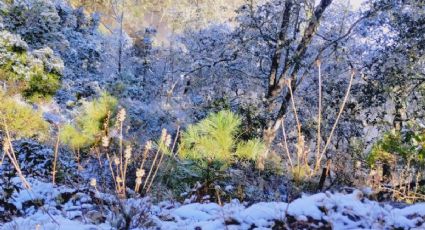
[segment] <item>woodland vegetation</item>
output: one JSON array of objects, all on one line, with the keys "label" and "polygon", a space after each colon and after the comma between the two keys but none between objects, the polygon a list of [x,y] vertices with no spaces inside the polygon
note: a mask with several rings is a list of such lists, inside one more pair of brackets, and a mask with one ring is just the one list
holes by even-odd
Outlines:
[{"label": "woodland vegetation", "polygon": [[[80,192],[108,194],[114,198],[100,199],[112,214],[104,218],[116,229],[150,228],[154,226],[144,212],[124,202],[134,199],[146,199],[155,204],[165,201],[227,204],[235,199],[249,203],[277,201],[290,203],[305,194],[313,194],[325,191],[341,191],[347,188],[370,189],[369,199],[381,202],[399,202],[410,204],[425,201],[425,125],[424,121],[425,65],[425,2],[414,0],[366,0],[354,7],[348,0],[157,0],[0,0],[0,176],[0,224],[26,214],[11,200],[19,191],[17,183],[31,193],[33,181],[37,180],[57,186],[78,187]],[[34,198],[29,206],[48,210]],[[291,225],[283,225],[282,229],[298,229]]]}]

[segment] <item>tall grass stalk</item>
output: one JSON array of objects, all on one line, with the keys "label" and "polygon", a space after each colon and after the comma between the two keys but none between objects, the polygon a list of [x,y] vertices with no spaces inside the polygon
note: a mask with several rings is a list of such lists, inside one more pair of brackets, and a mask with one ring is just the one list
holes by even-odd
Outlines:
[{"label": "tall grass stalk", "polygon": [[[322,108],[322,83],[321,68],[321,64],[320,60],[317,60],[316,64],[318,68],[318,106],[317,131],[316,151],[317,151],[316,155],[316,159],[319,159],[320,157],[320,150],[322,138],[321,140],[321,124],[322,116],[321,118]],[[316,163],[315,171],[318,170],[318,164]]]},{"label": "tall grass stalk", "polygon": [[140,187],[142,183],[142,178],[144,177],[145,173],[144,166],[149,152],[152,148],[152,143],[153,142],[149,141],[145,144],[144,153],[143,151],[142,161],[139,167],[136,171],[136,176],[135,187],[134,191],[138,193],[140,191]]},{"label": "tall grass stalk", "polygon": [[284,121],[284,119],[281,119],[282,132],[284,145],[285,151],[287,155],[288,159],[290,163],[291,170],[295,169],[294,168],[294,165],[292,159],[288,146],[287,137]]},{"label": "tall grass stalk", "polygon": [[3,149],[6,155],[7,155],[15,169],[18,175],[18,176],[26,189],[31,190],[31,186],[30,185],[23,174],[15,153],[12,143],[12,142],[8,126],[4,118],[2,119],[5,135],[6,133],[6,138],[3,144]]},{"label": "tall grass stalk", "polygon": [[323,156],[326,152],[328,147],[329,147],[333,134],[339,122],[341,116],[344,109],[350,93],[354,78],[355,74],[355,72],[356,71],[352,70],[349,83],[343,100],[341,105],[336,119],[334,124],[328,137],[325,145],[319,157],[319,158],[316,159],[316,169],[320,168],[321,163]]},{"label": "tall grass stalk", "polygon": [[[318,60],[316,64],[318,68],[318,104],[317,127],[316,150],[314,154],[306,148],[305,143],[304,136],[302,132],[302,125],[298,115],[298,111],[291,83],[291,80],[287,80],[286,83],[291,98],[290,99],[291,107],[293,112],[296,125],[297,140],[295,144],[296,150],[296,154],[290,151],[288,146],[288,137],[284,122],[286,122],[284,118],[277,122],[278,126],[282,126],[283,145],[284,151],[286,154],[289,162],[290,170],[295,178],[296,179],[301,179],[305,176],[312,176],[317,174],[322,164],[322,159],[329,147],[334,133],[344,110],[350,94],[355,74],[354,70],[351,71],[350,78],[343,100],[339,108],[336,119],[327,138],[324,146],[321,145],[322,139],[321,134],[322,136],[322,109],[323,107],[322,102],[323,98],[322,87],[322,83],[321,62]],[[329,159],[326,165],[324,171],[327,175],[333,162]],[[311,163],[309,159],[310,153],[314,159]]]},{"label": "tall grass stalk", "polygon": [[291,81],[289,78],[287,81],[287,85],[290,93],[291,101],[291,107],[292,107],[295,120],[297,128],[297,151],[297,164],[298,166],[301,164],[302,152],[302,146],[303,148],[301,141],[302,141],[301,132],[301,125],[298,117],[298,113],[296,107],[293,93],[291,85]]},{"label": "tall grass stalk", "polygon": [[123,125],[124,121],[126,118],[126,113],[125,109],[122,109],[118,112],[117,117],[119,128],[119,162],[120,163],[116,164],[117,168],[117,178],[117,182],[119,186],[120,190],[119,189],[121,195],[125,196],[125,177],[124,166],[123,145]]},{"label": "tall grass stalk", "polygon": [[54,154],[53,166],[52,173],[52,182],[54,185],[56,180],[57,167],[57,163],[59,151],[60,137],[60,129],[58,125],[57,128],[57,136],[55,145]]},{"label": "tall grass stalk", "polygon": [[[155,154],[155,156],[151,166],[148,174],[144,182],[143,189],[145,189],[148,184],[148,182],[155,166],[156,162],[157,161],[160,150],[160,148],[158,148]],[[167,136],[167,133],[165,129],[163,129],[162,132],[159,142],[159,144],[162,144],[165,140]]]},{"label": "tall grass stalk", "polygon": [[[161,156],[157,166],[155,170],[151,180],[146,190],[146,194],[147,193],[149,192],[153,182],[160,167],[164,156],[171,144],[171,136],[169,133],[163,143],[164,147],[161,152]],[[170,155],[173,153],[178,136],[178,134],[179,130],[178,129],[176,137],[174,139],[173,145],[171,149],[169,151]]]}]

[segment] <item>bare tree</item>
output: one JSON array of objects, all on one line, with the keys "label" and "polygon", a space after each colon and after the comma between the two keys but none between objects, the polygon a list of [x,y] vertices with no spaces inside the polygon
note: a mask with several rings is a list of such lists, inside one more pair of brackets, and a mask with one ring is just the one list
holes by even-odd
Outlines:
[{"label": "bare tree", "polygon": [[[272,60],[271,68],[268,78],[268,89],[266,97],[266,107],[270,115],[266,129],[264,131],[264,139],[270,145],[274,139],[281,120],[286,113],[290,102],[291,94],[286,83],[287,82],[291,82],[292,91],[296,90],[299,83],[297,76],[301,68],[302,60],[320,24],[320,21],[325,11],[331,4],[333,0],[321,0],[314,10],[313,14],[309,20],[306,28],[305,28],[301,39],[297,45],[294,53],[290,54],[289,52],[291,39],[288,35],[288,28],[291,22],[291,17],[298,18],[299,10],[293,10],[294,6],[294,0],[287,0],[285,3],[285,7],[283,13],[281,26]],[[286,48],[285,53],[285,59],[283,63],[280,62],[282,54],[283,48]],[[282,94],[282,100],[279,106],[277,98]],[[280,107],[276,115],[274,111],[276,107]],[[278,73],[279,69],[283,69],[279,75]],[[290,81],[287,81],[289,77]]]}]

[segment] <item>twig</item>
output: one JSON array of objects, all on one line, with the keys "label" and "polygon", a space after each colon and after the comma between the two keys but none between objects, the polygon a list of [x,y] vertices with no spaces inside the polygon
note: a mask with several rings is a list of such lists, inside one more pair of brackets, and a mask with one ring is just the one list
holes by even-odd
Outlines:
[{"label": "twig", "polygon": [[[146,190],[146,193],[148,193],[155,178],[161,164],[164,156],[164,151],[162,151],[160,159],[158,164],[153,175],[150,183]],[[172,148],[170,149],[170,153],[172,154],[174,150],[176,142],[177,142],[179,130],[180,127],[178,127],[177,134],[174,140]],[[164,144],[166,148],[170,147],[166,145],[169,143],[165,143],[168,141],[164,140],[163,144]]]},{"label": "twig", "polygon": [[55,146],[54,155],[53,167],[52,174],[52,180],[53,186],[55,183],[56,173],[56,169],[58,157],[59,148],[60,138],[60,130],[59,126],[57,126],[58,130],[56,142]]},{"label": "twig", "polygon": [[284,122],[284,119],[281,119],[282,133],[284,141],[284,145],[286,153],[288,157],[291,167],[291,172],[294,168],[294,167],[290,152],[288,147],[287,138]]},{"label": "twig", "polygon": [[4,129],[6,136],[6,145],[8,145],[8,147],[4,149],[5,152],[9,158],[12,164],[17,172],[20,179],[24,185],[28,190],[31,190],[31,187],[23,175],[23,174],[19,165],[19,163],[16,157],[16,155],[14,151],[11,139],[9,129],[8,131],[8,127],[4,118],[3,119],[3,124],[5,131]]},{"label": "twig", "polygon": [[291,83],[291,79],[288,79],[287,82],[288,87],[291,99],[291,103],[295,119],[297,127],[297,134],[298,138],[297,147],[297,165],[299,173],[300,173],[301,168],[300,166],[302,158],[303,158],[304,146],[301,128],[301,124],[298,117],[298,113],[296,108],[295,101],[292,89]]},{"label": "twig", "polygon": [[[145,189],[148,183],[150,177],[153,171],[153,169],[158,158],[159,148],[158,148],[155,154],[155,156],[151,166],[148,174],[145,180],[145,182],[143,188],[144,189]],[[162,137],[161,136],[160,143],[162,142],[164,138]]]}]

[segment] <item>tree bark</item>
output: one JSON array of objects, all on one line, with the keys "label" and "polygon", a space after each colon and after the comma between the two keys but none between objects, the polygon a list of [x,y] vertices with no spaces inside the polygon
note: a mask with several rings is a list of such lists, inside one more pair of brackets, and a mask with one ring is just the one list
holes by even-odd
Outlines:
[{"label": "tree bark", "polygon": [[118,73],[120,76],[118,77],[123,77],[121,76],[122,68],[122,57],[123,49],[122,51],[123,45],[123,28],[124,12],[122,12],[120,16],[120,32],[119,39],[118,56]]},{"label": "tree bark", "polygon": [[[320,21],[326,8],[330,6],[333,0],[321,0],[308,24],[307,28],[305,30],[301,40],[297,47],[295,53],[291,56],[289,61],[285,60],[285,65],[282,72],[278,78],[276,78],[276,73],[279,68],[280,54],[279,50],[281,50],[280,46],[290,44],[285,44],[278,42],[275,53],[273,57],[271,69],[269,77],[269,86],[266,101],[266,108],[269,113],[271,113],[271,117],[263,134],[266,144],[270,145],[274,140],[280,121],[287,112],[288,103],[291,97],[289,90],[284,91],[287,81],[286,77],[290,76],[292,91],[295,92],[298,84],[296,77],[301,67],[302,59],[306,52],[309,45],[310,45],[320,23]],[[273,111],[277,106],[276,99],[283,92],[285,92],[277,115],[273,115]],[[286,33],[286,28],[282,28],[281,33]],[[286,35],[281,35],[280,33],[279,38],[285,38]],[[289,21],[289,15],[284,15],[283,16],[284,20],[287,16]],[[282,26],[286,25],[283,19]],[[285,8],[284,13],[286,12],[289,8]]]},{"label": "tree bark", "polygon": [[272,58],[272,62],[270,71],[269,76],[269,87],[268,92],[271,93],[277,82],[277,74],[282,53],[282,50],[286,44],[286,36],[290,21],[291,14],[291,10],[293,6],[293,4],[292,0],[287,0],[285,3],[285,8],[283,14],[282,21],[276,47]]},{"label": "tree bark", "polygon": [[329,174],[331,165],[331,160],[329,159],[328,158],[326,167],[322,169],[322,173],[320,179],[317,189],[317,191],[321,191],[323,189],[326,179]]}]

